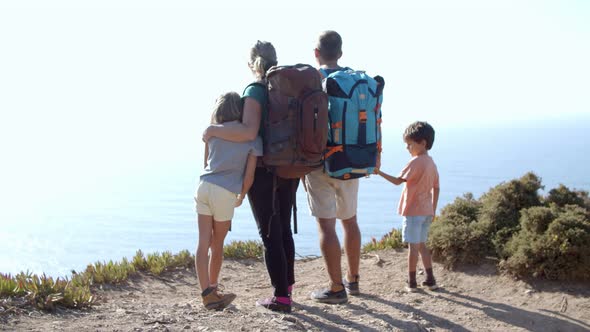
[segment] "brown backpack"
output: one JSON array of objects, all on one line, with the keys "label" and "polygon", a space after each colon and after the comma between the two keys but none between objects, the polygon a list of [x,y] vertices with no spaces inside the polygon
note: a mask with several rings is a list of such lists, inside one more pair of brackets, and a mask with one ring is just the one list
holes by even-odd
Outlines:
[{"label": "brown backpack", "polygon": [[328,98],[322,87],[322,79],[318,71],[310,65],[299,64],[291,66],[274,66],[267,71],[266,86],[268,94],[267,116],[263,121],[264,130],[263,141],[264,150],[262,159],[265,166],[273,169],[276,175],[283,178],[298,178],[318,168],[323,167],[323,155],[326,148],[328,129]]}]

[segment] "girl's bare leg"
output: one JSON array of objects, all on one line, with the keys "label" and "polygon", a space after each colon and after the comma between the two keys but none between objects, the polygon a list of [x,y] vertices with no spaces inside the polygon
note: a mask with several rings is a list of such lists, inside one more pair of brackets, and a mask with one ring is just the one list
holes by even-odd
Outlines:
[{"label": "girl's bare leg", "polygon": [[211,285],[216,285],[218,282],[218,278],[220,273],[221,267],[223,260],[223,250],[224,240],[229,230],[232,221],[213,221],[213,228],[211,242],[210,246],[211,250],[211,255],[209,263],[209,279]]},{"label": "girl's bare leg", "polygon": [[208,288],[210,284],[209,273],[209,248],[211,244],[212,238],[213,220],[212,216],[198,214],[198,219],[199,239],[196,251],[195,262],[195,266],[201,289],[203,291]]}]

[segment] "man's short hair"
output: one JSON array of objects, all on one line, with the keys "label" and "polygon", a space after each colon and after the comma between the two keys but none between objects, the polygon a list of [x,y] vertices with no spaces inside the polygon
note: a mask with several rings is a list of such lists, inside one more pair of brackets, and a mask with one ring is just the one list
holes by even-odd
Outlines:
[{"label": "man's short hair", "polygon": [[426,122],[418,121],[409,125],[406,129],[404,133],[404,139],[410,139],[418,143],[425,139],[426,142],[426,149],[429,150],[432,148],[434,141],[435,136],[435,132],[432,126]]},{"label": "man's short hair", "polygon": [[341,56],[342,48],[342,41],[341,37],[338,33],[334,31],[329,30],[321,33],[318,40],[317,48],[321,56],[325,60],[330,61],[337,60]]}]

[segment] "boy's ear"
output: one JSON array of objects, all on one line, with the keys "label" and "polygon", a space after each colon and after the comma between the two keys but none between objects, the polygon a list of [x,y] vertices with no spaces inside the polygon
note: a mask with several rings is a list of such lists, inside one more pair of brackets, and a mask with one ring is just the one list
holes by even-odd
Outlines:
[{"label": "boy's ear", "polygon": [[344,52],[340,51],[338,56],[337,59],[340,59],[342,57],[343,53]]},{"label": "boy's ear", "polygon": [[318,48],[315,48],[314,51],[314,55],[316,59],[320,57],[320,52]]}]

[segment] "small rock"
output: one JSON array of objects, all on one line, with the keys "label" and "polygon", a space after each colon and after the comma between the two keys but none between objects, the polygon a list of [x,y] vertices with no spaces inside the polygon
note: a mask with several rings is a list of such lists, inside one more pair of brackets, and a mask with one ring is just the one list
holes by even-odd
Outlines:
[{"label": "small rock", "polygon": [[530,294],[534,293],[534,290],[528,289],[527,291],[526,289],[524,293],[528,295],[532,295]]},{"label": "small rock", "polygon": [[185,327],[184,325],[184,329],[187,330],[191,328],[191,326],[190,325],[186,325]]}]

